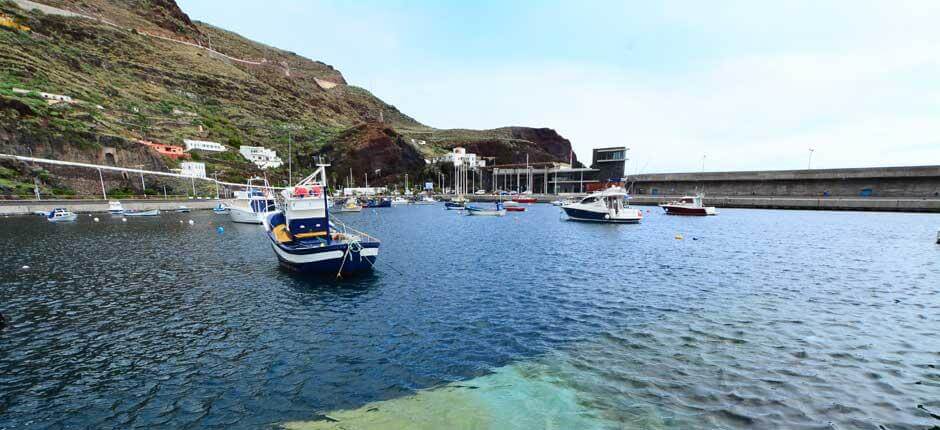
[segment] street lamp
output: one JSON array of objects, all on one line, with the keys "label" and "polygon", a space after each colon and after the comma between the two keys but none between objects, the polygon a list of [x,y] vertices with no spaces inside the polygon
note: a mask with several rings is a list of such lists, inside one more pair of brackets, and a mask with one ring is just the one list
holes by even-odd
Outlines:
[{"label": "street lamp", "polygon": [[807,170],[811,169],[811,167],[812,157],[815,150],[813,149],[815,148],[810,148],[808,149],[809,153]]}]

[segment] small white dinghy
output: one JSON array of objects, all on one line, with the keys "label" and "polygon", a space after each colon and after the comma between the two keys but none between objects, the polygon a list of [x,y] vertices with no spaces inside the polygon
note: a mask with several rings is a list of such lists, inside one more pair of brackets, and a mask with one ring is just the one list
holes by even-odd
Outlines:
[{"label": "small white dinghy", "polygon": [[69,222],[77,220],[78,215],[72,212],[65,208],[54,208],[47,216],[47,220],[51,222]]}]

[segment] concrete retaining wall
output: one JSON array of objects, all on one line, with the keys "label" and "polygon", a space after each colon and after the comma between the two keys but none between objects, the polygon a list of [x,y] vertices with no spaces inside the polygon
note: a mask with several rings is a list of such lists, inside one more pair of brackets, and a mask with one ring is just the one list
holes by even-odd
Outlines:
[{"label": "concrete retaining wall", "polygon": [[[41,201],[0,201],[0,215],[10,215],[31,214],[37,211],[49,211],[55,208],[63,207],[77,213],[108,212],[108,201],[102,200],[43,200]],[[183,205],[194,210],[210,209],[219,204],[214,200],[121,200],[123,207],[130,210],[144,210],[159,209],[163,211],[172,211]]]}]

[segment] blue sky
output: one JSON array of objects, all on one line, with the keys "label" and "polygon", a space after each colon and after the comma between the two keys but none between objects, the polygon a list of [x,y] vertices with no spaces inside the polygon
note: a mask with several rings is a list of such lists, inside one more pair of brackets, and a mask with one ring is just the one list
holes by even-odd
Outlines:
[{"label": "blue sky", "polygon": [[775,169],[806,168],[810,148],[814,148],[813,168],[889,165],[940,164],[940,12],[940,2],[931,0],[863,1],[666,1],[662,2],[318,1],[178,0],[190,17],[240,33],[246,37],[336,66],[351,84],[362,86],[425,124],[442,128],[492,128],[509,125],[553,128],[571,140],[581,160],[589,160],[591,148],[622,144],[631,148],[628,170],[646,172],[701,170],[704,156],[705,170]]}]

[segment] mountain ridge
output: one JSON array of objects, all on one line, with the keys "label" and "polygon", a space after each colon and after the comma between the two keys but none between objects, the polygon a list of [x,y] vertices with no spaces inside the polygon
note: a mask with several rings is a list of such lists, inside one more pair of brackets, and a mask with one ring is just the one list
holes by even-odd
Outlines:
[{"label": "mountain ridge", "polygon": [[[0,12],[31,29],[27,32],[0,26],[0,63],[0,150],[6,153],[27,150],[34,155],[55,158],[64,142],[87,148],[80,156],[74,151],[59,151],[87,162],[103,161],[101,136],[129,141],[120,147],[115,162],[146,159],[147,148],[132,145],[137,138],[179,145],[184,137],[218,141],[231,148],[227,153],[194,155],[224,179],[233,180],[259,173],[236,153],[239,145],[258,145],[274,149],[286,159],[287,148],[294,148],[294,169],[312,168],[316,156],[324,156],[338,166],[360,172],[381,172],[370,183],[399,183],[407,172],[412,179],[435,178],[450,171],[423,162],[460,145],[502,163],[524,162],[527,152],[532,161],[567,161],[571,150],[570,142],[549,128],[507,127],[491,130],[439,129],[428,127],[365,90],[349,84],[341,72],[331,65],[247,39],[217,26],[190,19],[173,0],[81,1],[47,0],[42,4],[86,16],[72,17],[21,9],[13,2],[0,0]],[[69,95],[82,103],[47,105],[33,95],[14,94],[13,87]],[[69,188],[69,176],[52,174],[60,183],[45,184],[47,192]],[[176,160],[147,161],[147,167],[158,169],[175,168]],[[265,172],[278,183],[286,179],[286,167]],[[26,180],[9,173],[7,182],[19,180],[18,190]],[[123,180],[119,187],[134,188],[132,181]]]}]

